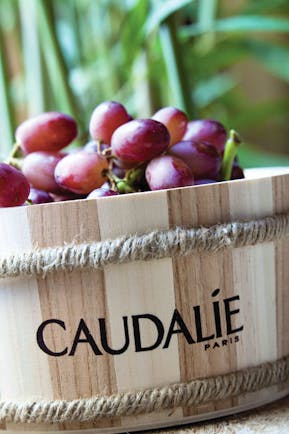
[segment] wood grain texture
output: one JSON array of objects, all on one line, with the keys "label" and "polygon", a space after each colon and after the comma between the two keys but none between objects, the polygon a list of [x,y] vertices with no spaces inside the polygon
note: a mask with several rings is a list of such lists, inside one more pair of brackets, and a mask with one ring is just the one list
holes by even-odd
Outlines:
[{"label": "wood grain texture", "polygon": [[[172,262],[171,258],[157,261],[142,262],[111,266],[105,269],[105,279],[107,291],[108,307],[112,332],[112,343],[114,347],[120,347],[123,338],[119,339],[119,323],[121,315],[153,314],[160,318],[166,324],[175,307],[175,300]],[[102,239],[119,236],[124,233],[146,232],[155,227],[165,229],[169,228],[166,192],[160,192],[153,196],[145,194],[140,202],[138,195],[130,196],[127,201],[120,200],[114,203],[106,200],[99,201],[98,210]],[[133,345],[122,355],[115,358],[116,380],[119,392],[138,388],[150,387],[157,383],[161,385],[172,382],[180,381],[180,374],[177,341],[165,351],[161,348],[151,351],[136,353]],[[164,411],[160,415],[156,414],[123,418],[122,425],[127,426],[138,424],[142,425],[159,419],[159,417],[167,418],[171,411]],[[143,346],[150,346],[155,340],[156,331],[151,321],[144,319],[141,321],[147,323],[146,334],[142,340]],[[174,412],[174,417],[181,418],[182,412],[180,409]]]},{"label": "wood grain texture", "polygon": [[[242,315],[242,322],[246,324],[238,350],[237,365],[239,369],[276,359],[277,355],[276,328],[276,300],[275,277],[275,248],[273,242],[258,246],[233,250],[233,265],[234,287],[235,291],[241,294],[243,304]],[[242,184],[230,185],[230,211],[232,220],[240,219],[245,220],[252,218],[260,218],[273,215],[274,211],[273,202],[272,179],[268,178],[258,182],[248,182],[246,190],[242,189]],[[277,388],[271,388],[239,399],[240,404],[249,400],[253,402],[259,398],[265,399]]]},{"label": "wood grain texture", "polygon": [[[205,320],[203,324],[203,336],[210,336],[215,333],[212,302],[234,294],[232,274],[225,272],[232,267],[232,252],[220,253],[222,254],[210,255],[205,254],[173,259],[174,268],[175,286],[177,297],[177,306],[190,330],[195,330],[195,317],[193,306],[199,305],[201,314]],[[211,186],[214,188],[175,189],[168,193],[170,208],[170,227],[179,226],[186,227],[203,225],[210,226],[217,222],[221,223],[228,222],[230,218],[229,210],[230,208],[227,184]],[[180,335],[179,340],[181,375],[182,381],[187,381],[192,378],[223,374],[235,368],[235,345],[228,345],[221,349],[217,346],[213,350],[213,344],[222,345],[222,339],[216,338],[206,342],[188,345],[184,337]],[[232,406],[232,400],[227,400],[219,403],[202,405],[197,408],[186,409],[185,415],[189,416],[198,413],[210,412],[225,407]],[[220,288],[220,296],[213,299],[211,295],[216,288]],[[211,348],[204,349],[207,342]]]},{"label": "wood grain texture", "polygon": [[[49,327],[46,342],[55,351],[59,351],[67,346],[71,347],[80,319],[84,318],[93,336],[98,336],[98,318],[107,317],[104,275],[102,271],[88,271],[83,272],[61,273],[50,275],[46,279],[38,278],[38,284],[43,320],[54,318],[60,319],[65,322],[66,332],[56,327]],[[80,343],[73,357],[49,357],[50,373],[53,385],[53,399],[72,399],[91,396],[99,394],[110,394],[117,391],[115,380],[114,366],[113,359],[107,355],[95,356],[88,344]],[[40,247],[74,242],[87,242],[100,239],[96,203],[92,201],[87,202],[83,208],[80,201],[76,201],[54,207],[46,206],[35,208],[29,208],[29,215],[32,241]],[[88,428],[92,424],[67,424],[60,427],[60,429],[71,429]],[[118,421],[105,421],[101,426],[114,426]],[[92,425],[97,427],[98,423]]]},{"label": "wood grain texture", "polygon": [[[289,251],[289,240],[288,238],[281,241],[275,245],[275,268],[276,272],[275,276],[276,282],[276,326],[278,335],[277,336],[277,347],[278,357],[282,357],[289,354],[289,320],[289,299],[288,295],[289,291],[289,261],[288,257]],[[274,177],[272,180],[274,196],[274,211],[277,213],[289,211],[289,177],[283,176],[279,177]],[[282,386],[278,388],[281,390]]]},{"label": "wood grain texture", "polygon": [[[38,399],[45,397],[49,399],[53,398],[52,387],[47,356],[35,346],[34,333],[42,319],[39,293],[36,279],[32,277],[28,279],[5,279],[0,282],[0,319],[1,341],[0,372],[0,397],[4,400],[15,399],[24,400],[27,396]],[[26,207],[20,207],[13,210],[5,209],[0,210],[1,229],[0,236],[0,256],[32,248]],[[25,426],[21,425],[7,424],[6,430],[27,430]],[[47,427],[36,425],[31,427],[29,431],[37,431]]]},{"label": "wood grain texture", "polygon": [[[287,295],[289,278],[289,240],[279,242],[231,250],[216,254],[205,254],[109,266],[102,270],[63,272],[49,275],[45,278],[6,279],[0,281],[0,322],[1,338],[0,371],[0,399],[69,399],[127,391],[229,372],[281,357],[289,354],[289,304]],[[263,179],[249,180],[86,201],[79,201],[0,210],[0,256],[36,246],[41,247],[60,245],[64,243],[104,240],[126,234],[141,233],[156,229],[166,229],[176,226],[207,226],[239,219],[258,218],[289,210],[289,174]],[[270,398],[288,386],[284,385],[236,399],[230,399],[223,402],[135,417],[128,417],[91,424],[68,424],[50,427],[33,427],[37,431],[74,431],[91,428],[99,432],[118,429],[123,432],[131,428],[158,425],[224,411],[234,407],[252,405]],[[40,350],[35,339],[36,331],[41,322],[53,318],[63,321],[66,329],[55,325],[48,326],[45,332],[45,343],[55,352],[67,347],[70,352],[81,317],[83,318],[101,353],[96,355],[87,342],[79,342],[74,355],[49,356]],[[164,325],[164,336],[156,349],[136,352],[133,319],[138,315],[156,316]],[[146,317],[139,317],[141,343],[143,347],[150,346],[156,340],[157,331],[153,322]],[[115,350],[122,348],[126,341],[124,319],[127,318],[129,339],[128,348],[121,354],[109,355],[104,350],[100,335],[100,319],[105,319],[108,346]],[[180,323],[174,322],[168,348],[164,348],[175,308],[179,312],[194,342],[188,342]],[[228,328],[225,312],[225,300],[238,296],[229,305],[238,312],[232,314],[232,328],[245,327],[227,336]],[[195,319],[199,313],[204,340],[198,339]],[[0,429],[26,431],[27,427],[9,425]],[[217,301],[220,314],[220,330],[216,329],[216,305]]]}]

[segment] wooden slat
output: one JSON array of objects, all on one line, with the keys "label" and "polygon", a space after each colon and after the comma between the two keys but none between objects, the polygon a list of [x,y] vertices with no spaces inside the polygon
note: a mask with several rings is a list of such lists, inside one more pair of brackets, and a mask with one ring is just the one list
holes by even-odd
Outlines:
[{"label": "wooden slat", "polygon": [[[275,252],[274,243],[267,244],[233,250],[233,274],[235,291],[240,294],[242,307],[241,316],[244,326],[241,341],[237,348],[237,368],[241,369],[246,367],[277,359],[276,300],[275,277]],[[242,188],[242,183],[231,184],[229,188],[230,194],[230,211],[232,220],[240,219],[242,220],[266,217],[274,214],[272,180],[268,178],[246,183],[246,188]],[[275,389],[269,389],[254,393],[239,399],[239,403],[254,401],[258,399],[267,399]]]},{"label": "wooden slat", "polygon": [[[176,296],[176,304],[190,330],[194,331],[194,339],[196,339],[195,317],[193,307],[199,305],[203,319],[203,336],[209,336],[215,333],[213,307],[212,302],[222,299],[234,294],[230,270],[232,262],[231,251],[224,254],[210,255],[203,254],[173,259],[174,269],[174,277]],[[168,194],[170,207],[170,225],[188,227],[209,226],[218,222],[229,222],[229,203],[227,185],[218,185],[204,188],[192,188],[171,190]],[[222,348],[222,338],[218,338],[190,345],[185,341],[184,336],[179,336],[179,345],[181,372],[181,381],[190,381],[191,379],[221,374],[231,371],[235,365],[235,345],[228,345]],[[187,416],[209,412],[232,405],[232,401],[228,400],[221,403],[204,405],[186,409],[185,414]],[[215,298],[211,297],[212,292],[220,287],[220,294]],[[210,344],[210,348],[205,351],[205,344]],[[214,344],[221,345],[221,349],[217,346],[213,349]]]},{"label": "wooden slat", "polygon": [[[29,397],[53,399],[52,385],[49,370],[48,359],[46,355],[40,352],[35,343],[34,333],[42,319],[42,314],[36,278],[18,278],[16,279],[4,279],[0,281],[0,325],[1,335],[0,382],[1,387],[0,397],[4,400],[25,400]],[[32,248],[26,207],[19,207],[12,210],[6,209],[0,209],[1,230],[0,235],[0,256],[6,255]],[[6,430],[26,430],[25,426],[8,423]],[[35,425],[30,428],[30,432],[47,428],[41,425]]]},{"label": "wooden slat", "polygon": [[[120,320],[122,316],[127,315],[153,314],[160,318],[164,324],[167,324],[175,306],[175,299],[171,258],[158,261],[140,262],[113,266],[105,268],[105,277],[108,305],[112,334],[112,344],[114,348],[120,348],[123,341],[123,329],[120,329]],[[161,192],[154,195],[143,195],[140,201],[139,195],[132,195],[125,200],[111,201],[103,200],[98,202],[98,210],[101,235],[102,239],[116,237],[124,233],[146,232],[154,228],[169,228],[166,192]],[[164,350],[160,347],[152,351],[140,352],[136,353],[132,341],[129,349],[122,355],[114,357],[117,385],[119,391],[125,391],[169,383],[180,380],[180,372],[177,342],[173,343],[168,350]],[[127,427],[134,425],[142,425],[164,418],[169,418],[170,411],[157,414],[122,418],[122,426]],[[144,346],[154,342],[156,334],[154,326],[147,326],[146,332],[142,337]],[[172,418],[180,418],[182,414],[181,410],[176,410],[173,414]],[[133,335],[130,323],[131,340]]]},{"label": "wooden slat", "polygon": [[[289,355],[289,320],[289,299],[288,295],[289,291],[289,264],[288,266],[289,241],[288,237],[275,244],[275,249],[276,291],[277,304],[276,309],[276,318],[278,354],[278,358]],[[272,179],[273,184],[274,202],[274,209],[275,213],[283,213],[289,211],[289,176],[279,176]],[[284,384],[278,388],[281,390],[286,386]]]},{"label": "wooden slat", "polygon": [[[46,279],[39,278],[38,283],[43,320],[51,318],[58,318],[65,322],[66,332],[59,328],[51,326],[48,330],[46,341],[56,352],[68,346],[70,350],[80,319],[84,318],[93,336],[99,337],[98,324],[98,318],[107,317],[106,298],[104,282],[104,275],[102,271],[84,271],[69,273],[59,273],[47,276]],[[74,356],[49,357],[49,364],[53,387],[53,398],[58,399],[72,399],[116,392],[115,376],[113,359],[106,354],[102,355],[95,355],[89,345],[85,343],[79,343]],[[96,205],[94,201],[84,202],[77,201],[64,204],[55,204],[51,206],[33,207],[29,208],[29,216],[32,240],[41,247],[60,245],[74,241],[81,243],[100,239]],[[92,424],[66,424],[60,428],[67,429],[89,428]],[[92,425],[104,427],[113,426],[118,422],[109,420]]]}]

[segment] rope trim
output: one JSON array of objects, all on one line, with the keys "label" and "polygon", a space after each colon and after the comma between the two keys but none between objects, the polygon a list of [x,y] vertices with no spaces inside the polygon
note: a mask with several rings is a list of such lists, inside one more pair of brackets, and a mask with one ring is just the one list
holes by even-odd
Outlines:
[{"label": "rope trim", "polygon": [[114,394],[110,396],[99,396],[69,401],[62,400],[50,401],[34,401],[20,402],[4,401],[0,402],[0,423],[42,423],[47,424],[58,423],[91,422],[106,418],[112,418],[156,412],[161,410],[172,409],[182,406],[192,406],[239,396],[245,393],[254,392],[283,382],[289,379],[289,356],[272,362],[231,373],[214,377],[193,380],[187,383],[177,383],[157,388],[150,388],[133,392]]},{"label": "rope trim", "polygon": [[178,227],[174,229],[153,231],[145,234],[124,236],[111,240],[76,245],[74,244],[50,248],[36,249],[18,254],[14,254],[0,260],[0,278],[15,277],[22,275],[37,275],[45,277],[47,273],[62,271],[71,271],[75,269],[99,269],[110,264],[118,264],[141,260],[145,261],[170,257],[190,255],[194,253],[215,253],[225,249],[256,245],[262,243],[275,241],[289,235],[289,213],[250,221],[240,221],[217,225],[207,228],[203,227],[186,229]]}]

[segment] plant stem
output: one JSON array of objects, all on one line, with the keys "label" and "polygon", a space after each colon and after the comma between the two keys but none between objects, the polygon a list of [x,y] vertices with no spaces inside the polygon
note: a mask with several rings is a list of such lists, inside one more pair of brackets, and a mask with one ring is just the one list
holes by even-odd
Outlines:
[{"label": "plant stem", "polygon": [[7,68],[5,62],[4,48],[3,39],[3,35],[1,31],[0,36],[0,119],[3,120],[3,128],[1,132],[1,150],[3,150],[3,153],[8,153],[13,143],[14,139],[14,134],[13,115],[12,104],[9,93],[9,84]]},{"label": "plant stem", "polygon": [[160,27],[159,31],[163,54],[166,65],[170,88],[171,88],[175,103],[181,109],[185,111],[190,118],[194,117],[195,112],[194,111],[192,96],[192,90],[190,87],[187,73],[184,66],[181,47],[178,40],[176,27],[174,19],[174,16],[170,16]]},{"label": "plant stem", "polygon": [[211,31],[213,26],[216,14],[216,12],[218,4],[218,0],[199,0],[198,13],[198,21],[199,25],[204,32],[207,31]]},{"label": "plant stem", "polygon": [[200,46],[202,46],[202,50],[208,51],[214,48],[215,40],[215,34],[212,29],[213,29],[217,8],[218,4],[218,0],[199,0],[198,13],[198,21],[199,25],[203,32],[207,32],[202,35],[198,44]]},{"label": "plant stem", "polygon": [[51,8],[51,3],[46,0],[37,0],[39,15],[40,43],[41,43],[47,67],[50,75],[55,96],[55,98],[59,100],[62,110],[66,111],[74,117],[79,118],[80,111],[77,108],[76,99],[69,85],[69,79],[68,72],[60,47],[55,30]]},{"label": "plant stem", "polygon": [[42,71],[42,66],[41,55],[38,36],[37,13],[37,6],[36,4],[37,0],[26,0],[25,3],[21,0],[19,0],[19,4],[21,23],[23,52],[25,71],[26,97],[28,109],[28,116],[30,117],[45,111],[46,107],[45,100],[45,93],[43,83],[44,81]]},{"label": "plant stem", "polygon": [[229,136],[229,137],[226,143],[225,148],[222,164],[221,171],[222,180],[227,181],[231,179],[232,167],[233,167],[234,159],[237,153],[240,143],[241,145],[241,140],[239,135],[236,131],[232,130],[231,129]]},{"label": "plant stem", "polygon": [[8,159],[4,161],[7,164],[19,170],[23,169],[22,168],[23,159],[13,158],[8,158]]}]

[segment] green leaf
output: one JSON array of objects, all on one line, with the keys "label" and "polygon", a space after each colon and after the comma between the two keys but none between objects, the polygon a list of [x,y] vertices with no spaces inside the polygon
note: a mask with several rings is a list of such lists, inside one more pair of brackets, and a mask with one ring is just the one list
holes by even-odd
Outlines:
[{"label": "green leaf", "polygon": [[182,8],[193,2],[195,0],[167,0],[160,2],[156,2],[156,6],[153,9],[151,13],[148,17],[144,29],[145,33],[148,35],[166,19],[171,15]]},{"label": "green leaf", "polygon": [[194,101],[197,106],[202,109],[210,104],[222,96],[236,86],[235,81],[227,74],[220,74],[214,76],[207,80],[198,83],[194,90]]},{"label": "green leaf", "polygon": [[[132,64],[134,59],[138,56],[140,52],[143,48],[144,42],[143,27],[145,23],[148,11],[148,2],[145,0],[138,0],[133,6],[130,10],[125,19],[125,24],[123,27],[121,34],[121,47],[123,58],[125,63],[129,68]],[[133,36],[133,44],[132,41],[132,34]]]},{"label": "green leaf", "polygon": [[273,118],[280,116],[284,116],[284,113],[288,113],[289,109],[289,98],[282,98],[284,99],[270,100],[265,102],[254,104],[248,104],[234,116],[234,127],[237,131],[241,131],[245,129],[259,125]]},{"label": "green leaf", "polygon": [[9,86],[7,66],[5,59],[3,43],[3,35],[1,31],[0,36],[0,110],[1,132],[1,142],[0,147],[1,154],[1,158],[8,154],[8,151],[11,147],[13,143],[14,137],[14,127],[13,110]]},{"label": "green leaf", "polygon": [[[254,32],[289,32],[289,19],[274,17],[270,17],[255,15],[244,15],[242,16],[235,16],[223,19],[216,20],[214,24],[210,30],[216,32],[245,32],[249,31]],[[180,33],[182,37],[190,37],[199,35],[204,33],[203,28],[198,24],[195,24],[188,26],[181,29]]]},{"label": "green leaf", "polygon": [[284,80],[289,81],[289,48],[285,46],[275,44],[265,41],[255,40],[251,40],[246,42],[247,49],[249,54],[259,61],[260,63],[266,67],[266,69],[276,76]]},{"label": "green leaf", "polygon": [[259,1],[251,1],[246,3],[242,11],[242,13],[247,14],[255,14],[262,13],[266,12],[270,10],[275,10],[285,6],[288,5],[288,0],[263,0]]},{"label": "green leaf", "polygon": [[189,70],[190,65],[194,65],[193,77],[194,81],[204,80],[221,71],[234,65],[245,57],[248,57],[247,47],[244,41],[236,39],[227,39],[218,42],[216,50],[215,48],[200,54],[196,47],[191,48],[189,45],[186,49]]},{"label": "green leaf", "polygon": [[241,166],[246,168],[265,167],[289,166],[289,157],[288,155],[269,153],[271,152],[265,152],[261,149],[255,146],[246,144],[242,144],[239,149],[238,156]]}]

